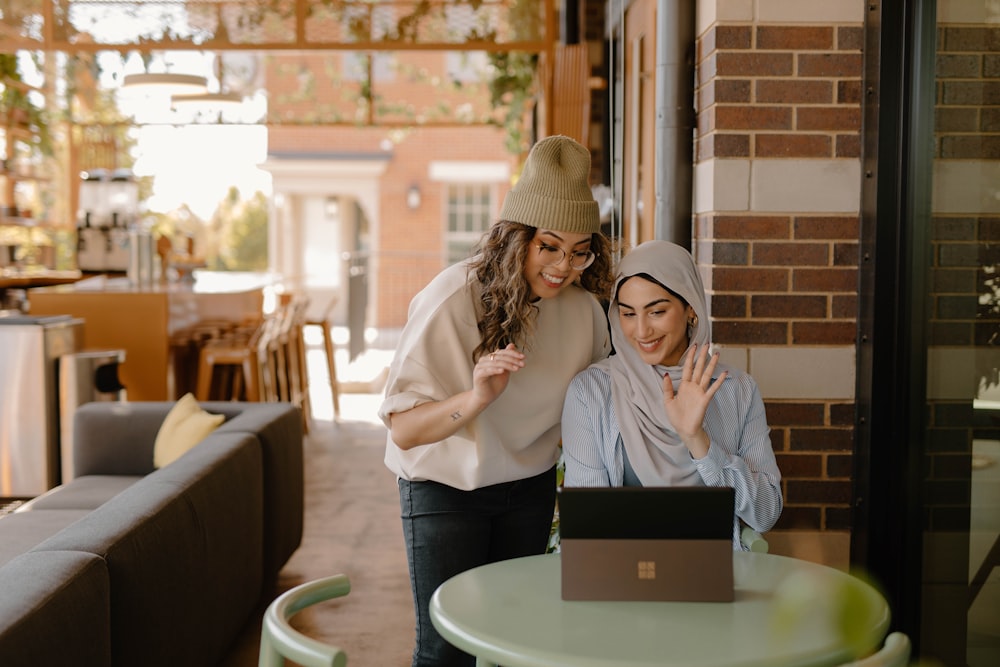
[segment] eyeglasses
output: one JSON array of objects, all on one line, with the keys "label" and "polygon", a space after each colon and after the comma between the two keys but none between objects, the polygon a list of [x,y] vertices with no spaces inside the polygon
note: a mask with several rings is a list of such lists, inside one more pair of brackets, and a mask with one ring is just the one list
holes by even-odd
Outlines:
[{"label": "eyeglasses", "polygon": [[[562,263],[567,257],[567,253],[561,248],[543,243],[534,243],[538,248],[540,258],[543,266],[556,266]],[[569,254],[569,264],[572,269],[577,270],[583,270],[590,266],[596,258],[595,253],[589,250],[575,250]]]}]

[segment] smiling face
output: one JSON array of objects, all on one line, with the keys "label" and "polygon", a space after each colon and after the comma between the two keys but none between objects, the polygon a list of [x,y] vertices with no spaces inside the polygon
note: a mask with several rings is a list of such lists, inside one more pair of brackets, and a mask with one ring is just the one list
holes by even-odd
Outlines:
[{"label": "smiling face", "polygon": [[538,229],[529,244],[524,269],[524,275],[534,295],[539,298],[551,298],[556,296],[561,290],[574,282],[585,269],[580,270],[572,268],[570,261],[578,262],[590,249],[592,235],[585,233],[558,232],[542,229]]},{"label": "smiling face", "polygon": [[621,283],[618,293],[618,315],[621,328],[627,341],[637,351],[644,362],[653,365],[675,366],[688,346],[687,321],[696,315],[694,309],[680,298],[672,294],[661,286],[642,277],[632,276]]}]

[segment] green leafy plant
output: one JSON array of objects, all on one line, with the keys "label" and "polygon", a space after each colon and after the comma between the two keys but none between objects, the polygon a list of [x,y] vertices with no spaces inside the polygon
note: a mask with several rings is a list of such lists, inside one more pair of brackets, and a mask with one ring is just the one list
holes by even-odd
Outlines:
[{"label": "green leafy plant", "polygon": [[535,95],[535,80],[538,58],[537,54],[520,52],[499,52],[488,54],[493,73],[488,83],[489,87],[492,107],[502,113],[501,125],[506,131],[505,146],[509,152],[519,155],[526,151],[530,145],[528,121],[528,112]]},{"label": "green leafy plant", "polygon": [[18,64],[18,57],[16,53],[0,53],[0,82],[4,86],[0,96],[0,115],[8,128],[22,128],[28,131],[33,138],[31,142],[41,155],[49,156],[53,155],[53,143],[49,128],[49,118],[44,108],[33,101],[31,95],[31,88],[24,83]]}]

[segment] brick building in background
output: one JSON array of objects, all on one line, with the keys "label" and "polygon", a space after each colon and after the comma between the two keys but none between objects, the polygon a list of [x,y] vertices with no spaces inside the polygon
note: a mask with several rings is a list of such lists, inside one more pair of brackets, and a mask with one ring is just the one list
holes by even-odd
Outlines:
[{"label": "brick building in background", "polygon": [[[277,53],[269,56],[267,84],[274,114],[300,117],[301,123],[276,124],[269,129],[267,170],[272,173],[274,193],[270,236],[273,269],[308,286],[315,307],[322,307],[333,294],[339,298],[335,319],[343,324],[351,320],[373,327],[396,329],[405,323],[408,304],[415,292],[453,259],[464,255],[493,220],[519,159],[505,148],[504,129],[445,117],[443,127],[405,127],[406,118],[431,113],[439,106],[478,117],[489,109],[485,89],[474,86],[475,72],[466,73],[471,93],[459,91],[447,84],[469,67],[460,52],[425,51],[374,55],[371,86],[386,105],[405,109],[378,128],[354,123],[359,112],[359,57],[355,51],[292,54]],[[312,123],[312,117],[341,118],[343,123]],[[365,280],[350,283],[363,270]]]}]

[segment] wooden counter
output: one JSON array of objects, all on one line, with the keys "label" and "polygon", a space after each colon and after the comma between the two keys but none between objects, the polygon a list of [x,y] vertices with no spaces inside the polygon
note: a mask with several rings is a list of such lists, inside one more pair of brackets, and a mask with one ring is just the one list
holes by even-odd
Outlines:
[{"label": "wooden counter", "polygon": [[177,332],[206,321],[240,322],[260,318],[265,308],[265,300],[278,281],[268,274],[211,272],[198,271],[194,283],[156,283],[134,286],[125,278],[109,278],[102,276],[86,279],[73,284],[28,290],[28,308],[31,315],[67,314],[84,319],[84,349],[124,349],[126,359],[119,369],[120,379],[125,386],[128,401],[171,400],[178,398],[171,359],[171,339]]},{"label": "wooden counter", "polygon": [[72,283],[81,279],[82,275],[78,270],[68,271],[46,270],[34,272],[21,272],[0,266],[0,310],[9,309],[15,310],[20,308],[23,297],[16,293],[8,296],[8,290],[23,290],[28,288]]},{"label": "wooden counter", "polygon": [[0,289],[13,288],[29,288],[43,286],[60,285],[79,281],[82,277],[82,273],[78,270],[66,271],[49,270],[32,273],[5,273],[0,269]]}]

